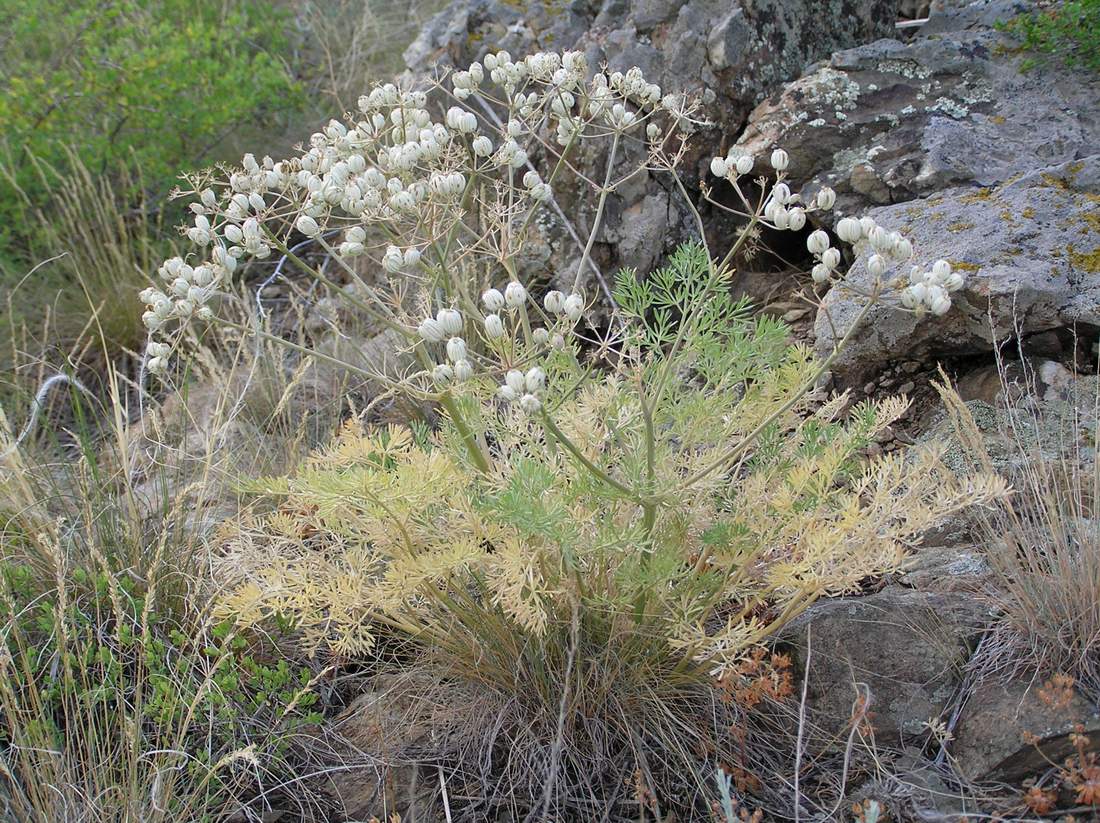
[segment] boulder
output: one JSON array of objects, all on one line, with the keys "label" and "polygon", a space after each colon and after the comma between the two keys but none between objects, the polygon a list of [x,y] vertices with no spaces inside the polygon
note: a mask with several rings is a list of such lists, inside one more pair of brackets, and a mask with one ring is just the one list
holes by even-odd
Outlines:
[{"label": "boulder", "polygon": [[1068,700],[1053,700],[1042,694],[1042,683],[1023,680],[981,683],[969,697],[963,708],[950,750],[962,775],[971,780],[994,780],[1017,784],[1030,777],[1036,777],[1047,771],[1052,763],[1061,763],[1076,750],[1069,737],[1078,725],[1090,741],[1088,748],[1093,751],[1100,742],[1100,716],[1095,705],[1073,690]]},{"label": "boulder", "polygon": [[333,752],[333,764],[324,770],[316,789],[343,815],[334,819],[351,821],[390,820],[392,815],[407,823],[435,823],[444,819],[436,767],[419,763],[432,734],[433,719],[424,715],[414,696],[409,693],[406,683],[395,680],[387,684],[383,679],[376,688],[357,697],[324,731]]},{"label": "boulder", "polygon": [[[892,34],[900,0],[657,0],[540,0],[522,4],[509,0],[456,0],[429,22],[404,55],[411,74],[422,77],[443,67],[467,64],[490,50],[506,49],[516,57],[541,50],[583,50],[593,71],[605,65],[612,71],[638,66],[665,90],[699,95],[711,125],[702,127],[682,168],[688,188],[696,186],[712,155],[725,149],[736,137],[753,107],[768,93],[830,53]],[[641,174],[616,191],[610,198],[595,260],[609,270],[628,265],[646,271],[695,231],[695,224],[674,188],[661,176]],[[580,255],[563,225],[549,225],[555,253],[541,264],[543,276],[568,278]],[[582,235],[594,209],[594,199],[586,189],[570,192],[559,186],[555,194],[564,213]],[[586,153],[583,148],[574,160],[583,173],[597,177],[607,159],[604,151]],[[624,169],[643,159],[644,146],[627,146]]]},{"label": "boulder", "polygon": [[[1100,326],[1100,153],[1017,176],[1003,184],[990,187],[953,187],[920,200],[872,208],[867,213],[883,225],[909,236],[922,263],[944,258],[967,276],[964,288],[953,295],[953,307],[943,318],[919,317],[898,309],[892,300],[874,308],[834,364],[832,373],[844,383],[856,385],[900,355],[917,360],[992,352],[995,341],[1069,327],[1085,332]],[[853,292],[869,288],[873,279],[861,260],[828,292],[819,311],[815,329],[819,354],[828,354],[837,339],[847,333],[863,304]],[[901,265],[887,279],[908,274]]]},{"label": "boulder", "polygon": [[864,684],[871,694],[870,715],[877,745],[895,747],[926,734],[925,721],[937,718],[949,704],[961,682],[961,674],[970,653],[971,643],[989,620],[986,608],[969,593],[918,591],[894,585],[870,595],[820,601],[783,630],[782,637],[796,646],[795,672],[805,672],[807,631],[810,635],[807,704],[811,721],[829,735],[845,735],[856,694],[855,684]]},{"label": "boulder", "polygon": [[780,144],[791,154],[790,178],[807,195],[828,184],[839,194],[833,216],[863,211],[869,207],[913,200],[953,187],[997,187],[1021,175],[1100,153],[1100,80],[1094,74],[1053,63],[1026,73],[1012,40],[994,26],[1036,6],[1019,0],[979,0],[932,16],[910,43],[888,38],[837,53],[755,108],[738,143],[740,149],[757,154]]}]

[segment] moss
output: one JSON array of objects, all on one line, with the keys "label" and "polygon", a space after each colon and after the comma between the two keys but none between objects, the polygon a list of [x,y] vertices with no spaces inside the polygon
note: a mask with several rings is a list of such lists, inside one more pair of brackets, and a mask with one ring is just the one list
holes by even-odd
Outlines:
[{"label": "moss", "polygon": [[975,224],[969,222],[962,221],[951,224],[947,228],[948,232],[956,233],[969,230],[975,227]]},{"label": "moss", "polygon": [[1093,212],[1087,212],[1082,215],[1081,219],[1091,232],[1100,233],[1100,214]]},{"label": "moss", "polygon": [[999,115],[995,115],[990,118],[991,122],[998,126],[1006,124],[1006,117]]},{"label": "moss", "polygon": [[982,269],[980,265],[964,261],[952,260],[947,261],[950,263],[953,269],[960,271],[971,273],[975,273]]},{"label": "moss", "polygon": [[1076,268],[1081,269],[1088,273],[1093,274],[1100,273],[1100,245],[1088,252],[1079,251],[1071,244],[1068,248],[1068,254],[1071,264]]},{"label": "moss", "polygon": [[1029,219],[1033,219],[1035,216],[1035,209],[1029,206],[1025,207],[1021,213],[1024,218]]}]

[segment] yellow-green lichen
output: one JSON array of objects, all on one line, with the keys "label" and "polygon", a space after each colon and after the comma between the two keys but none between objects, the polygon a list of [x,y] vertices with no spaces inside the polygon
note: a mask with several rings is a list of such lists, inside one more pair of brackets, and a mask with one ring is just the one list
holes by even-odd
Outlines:
[{"label": "yellow-green lichen", "polygon": [[993,199],[994,195],[994,190],[988,187],[984,187],[971,194],[965,195],[960,198],[960,202],[967,204],[974,204],[983,202],[987,202]]},{"label": "yellow-green lichen", "polygon": [[1070,263],[1076,268],[1083,270],[1088,273],[1093,274],[1100,273],[1100,245],[1088,252],[1083,251],[1079,251],[1071,244],[1068,248],[1068,252]]}]

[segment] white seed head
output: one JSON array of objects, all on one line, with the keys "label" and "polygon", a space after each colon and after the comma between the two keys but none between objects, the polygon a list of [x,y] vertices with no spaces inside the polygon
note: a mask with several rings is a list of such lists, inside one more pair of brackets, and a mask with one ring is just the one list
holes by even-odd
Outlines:
[{"label": "white seed head", "polygon": [[404,264],[404,256],[401,250],[395,246],[390,245],[387,249],[382,261],[385,271],[392,274],[400,271]]},{"label": "white seed head", "polygon": [[574,293],[565,298],[562,308],[564,312],[570,321],[575,322],[581,318],[584,308],[584,299],[579,295]]},{"label": "white seed head", "polygon": [[317,237],[320,233],[320,229],[319,225],[315,219],[308,215],[301,215],[297,220],[295,225],[299,232],[308,237]]},{"label": "white seed head", "polygon": [[520,400],[520,405],[524,412],[531,414],[535,414],[541,409],[541,401],[533,394],[528,393],[523,395]]},{"label": "white seed head", "polygon": [[446,348],[447,357],[451,362],[456,363],[461,360],[466,360],[467,350],[465,342],[463,338],[455,336],[450,338],[447,343]]},{"label": "white seed head", "polygon": [[565,298],[564,294],[557,290],[551,290],[544,295],[543,305],[547,312],[551,314],[558,314],[562,311]]},{"label": "white seed head", "polygon": [[828,187],[824,187],[817,192],[816,201],[818,207],[823,210],[830,210],[836,202],[836,195],[834,190]]},{"label": "white seed head", "polygon": [[465,359],[460,359],[454,362],[454,375],[457,382],[464,382],[470,379],[473,374],[473,367],[469,360]]},{"label": "white seed head", "polygon": [[519,396],[515,389],[508,385],[503,385],[498,388],[498,396],[503,400],[507,402],[514,402]]},{"label": "white seed head", "polygon": [[788,229],[792,231],[800,231],[805,227],[806,221],[806,212],[800,207],[794,207],[788,210]]},{"label": "white seed head", "polygon": [[750,155],[740,155],[736,162],[736,170],[739,175],[745,175],[751,173],[755,164],[754,158]]},{"label": "white seed head", "polygon": [[471,147],[475,155],[479,157],[486,157],[493,153],[493,145],[491,139],[484,135],[480,135],[472,141]]},{"label": "white seed head", "polygon": [[507,304],[504,295],[497,289],[491,288],[482,293],[482,301],[485,307],[491,312],[496,312],[503,308]]},{"label": "white seed head", "polygon": [[830,245],[830,239],[827,233],[823,230],[818,229],[811,233],[807,238],[806,244],[809,251],[816,256],[821,255]]},{"label": "white seed head", "polygon": [[503,322],[500,316],[496,314],[488,314],[484,320],[484,325],[487,337],[494,340],[499,339],[504,336],[505,331]]},{"label": "white seed head", "polygon": [[878,278],[884,275],[888,267],[887,259],[881,254],[874,254],[867,260],[867,267],[872,276]]},{"label": "white seed head", "polygon": [[509,387],[518,395],[524,392],[526,388],[525,374],[518,370],[509,370],[505,376],[505,384]]},{"label": "white seed head", "polygon": [[720,178],[726,178],[730,171],[730,165],[727,159],[722,157],[713,157],[710,162],[710,170],[713,175]]},{"label": "white seed head", "polygon": [[550,339],[550,333],[546,328],[542,327],[532,329],[532,340],[538,345],[542,346],[547,344]]},{"label": "white seed head", "polygon": [[418,325],[418,332],[421,338],[427,342],[440,342],[445,336],[444,331],[435,318],[426,318]]},{"label": "white seed head", "polygon": [[463,324],[463,319],[461,314],[458,310],[451,308],[441,308],[436,315],[436,320],[443,332],[445,336],[457,335],[462,332]]},{"label": "white seed head", "polygon": [[951,306],[951,300],[946,290],[938,286],[929,286],[925,302],[930,312],[936,316],[942,316],[948,312]]},{"label": "white seed head", "polygon": [[841,261],[841,255],[838,249],[831,247],[824,251],[821,257],[821,263],[825,265],[829,270],[835,270]]},{"label": "white seed head", "polygon": [[435,366],[432,373],[434,382],[438,385],[445,385],[451,382],[455,375],[454,369],[448,364],[443,363]]},{"label": "white seed head", "polygon": [[859,220],[854,218],[846,217],[838,221],[835,228],[837,236],[843,241],[849,243],[854,243],[860,240],[863,234],[863,230]]},{"label": "white seed head", "polygon": [[504,296],[506,304],[510,307],[515,308],[524,304],[527,298],[527,293],[525,288],[518,282],[512,281],[506,287]]},{"label": "white seed head", "polygon": [[772,167],[777,171],[783,171],[789,166],[789,156],[787,152],[782,149],[775,149],[772,153],[770,159]]},{"label": "white seed head", "polygon": [[545,387],[546,376],[544,370],[536,366],[527,371],[525,377],[525,385],[526,391],[533,394],[542,391]]}]

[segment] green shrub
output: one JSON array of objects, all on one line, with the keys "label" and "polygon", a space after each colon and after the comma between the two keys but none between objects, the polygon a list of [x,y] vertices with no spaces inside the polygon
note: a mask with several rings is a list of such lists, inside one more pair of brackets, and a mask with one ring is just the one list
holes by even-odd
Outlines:
[{"label": "green shrub", "polygon": [[[1100,73],[1100,0],[1070,0],[1056,4],[1051,8],[1019,16],[1002,25],[1002,29],[1022,38],[1022,47],[1027,50],[1037,52],[1047,58],[1059,59],[1071,66],[1080,66]],[[1026,67],[1034,66],[1038,58],[1029,58],[1025,63]]]},{"label": "green shrub", "polygon": [[69,167],[69,151],[94,174],[113,180],[118,168],[136,161],[146,174],[145,184],[165,191],[178,171],[217,159],[212,153],[227,135],[251,120],[297,107],[297,85],[278,55],[287,51],[286,15],[270,3],[253,0],[228,4],[197,0],[32,0],[0,0],[0,121],[5,125],[0,140],[0,162],[7,170],[0,180],[0,248],[24,259],[36,231],[33,208],[45,205],[50,193],[33,166],[32,158],[61,171]]}]

